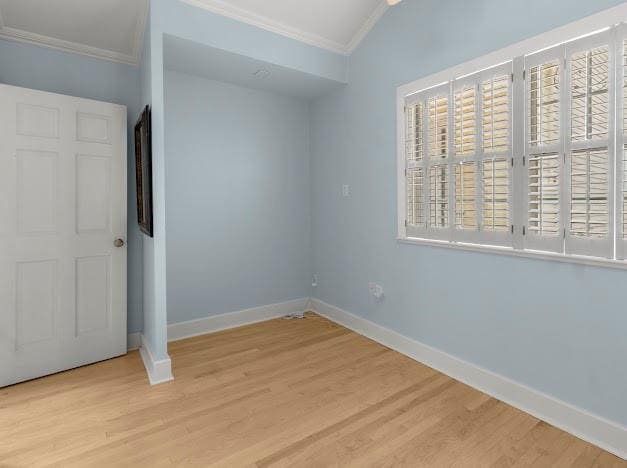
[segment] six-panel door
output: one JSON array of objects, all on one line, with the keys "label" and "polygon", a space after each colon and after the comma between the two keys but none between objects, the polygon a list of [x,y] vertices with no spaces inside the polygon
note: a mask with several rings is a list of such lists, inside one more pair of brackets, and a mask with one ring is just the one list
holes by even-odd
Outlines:
[{"label": "six-panel door", "polygon": [[8,86],[0,86],[0,386],[6,385],[124,354],[126,350],[126,247],[114,247],[114,241],[119,238],[126,240],[126,109],[122,106]]}]

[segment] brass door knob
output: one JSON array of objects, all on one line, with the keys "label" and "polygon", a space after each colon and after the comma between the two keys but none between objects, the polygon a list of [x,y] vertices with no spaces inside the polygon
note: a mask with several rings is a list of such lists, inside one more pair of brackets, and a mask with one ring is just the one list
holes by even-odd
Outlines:
[{"label": "brass door knob", "polygon": [[114,245],[115,247],[120,248],[124,246],[125,244],[124,240],[120,238],[116,239],[115,238]]}]

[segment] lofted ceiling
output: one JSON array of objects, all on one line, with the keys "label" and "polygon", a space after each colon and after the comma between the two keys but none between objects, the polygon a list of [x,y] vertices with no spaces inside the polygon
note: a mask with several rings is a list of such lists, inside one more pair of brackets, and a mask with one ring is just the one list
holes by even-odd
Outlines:
[{"label": "lofted ceiling", "polygon": [[[149,0],[0,0],[0,38],[16,40],[129,64],[137,64],[140,58]],[[349,54],[388,8],[386,0],[173,0],[179,1],[277,33],[305,43],[343,54]]]},{"label": "lofted ceiling", "polygon": [[140,56],[147,13],[148,0],[0,0],[0,38],[4,38],[22,41],[124,63],[137,64]]}]

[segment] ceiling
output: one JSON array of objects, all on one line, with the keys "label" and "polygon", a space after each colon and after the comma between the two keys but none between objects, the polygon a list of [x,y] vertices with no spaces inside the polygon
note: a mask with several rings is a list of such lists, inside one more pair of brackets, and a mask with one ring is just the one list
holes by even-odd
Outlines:
[{"label": "ceiling", "polygon": [[0,37],[32,43],[129,64],[137,64],[140,57],[147,13],[148,0],[0,0]]},{"label": "ceiling", "polygon": [[180,0],[186,3],[251,24],[294,39],[343,54],[349,54],[358,44],[387,9],[386,0]]},{"label": "ceiling", "polygon": [[[129,64],[139,64],[149,0],[0,0],[0,38],[16,40]],[[349,54],[388,8],[385,0],[179,0],[184,2],[312,45],[343,54]]]}]

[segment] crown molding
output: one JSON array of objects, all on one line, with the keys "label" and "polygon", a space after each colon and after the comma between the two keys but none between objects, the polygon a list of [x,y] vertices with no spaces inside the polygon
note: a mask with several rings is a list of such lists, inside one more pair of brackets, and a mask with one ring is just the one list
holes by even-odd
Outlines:
[{"label": "crown molding", "polygon": [[0,38],[25,43],[41,46],[66,52],[74,53],[91,57],[129,65],[137,66],[140,60],[143,44],[145,27],[148,15],[148,0],[142,0],[142,11],[139,16],[136,28],[133,46],[133,51],[131,55],[108,50],[38,34],[15,28],[5,26],[0,11]]},{"label": "crown molding", "polygon": [[343,55],[349,55],[357,46],[378,20],[384,14],[389,6],[383,1],[369,17],[364,24],[346,45],[302,30],[271,19],[243,8],[234,6],[222,0],[179,0],[182,2],[247,24],[311,45]]},{"label": "crown molding", "polygon": [[347,54],[351,54],[357,47],[379,20],[385,13],[389,8],[389,4],[382,2],[372,13],[366,21],[353,37],[346,47]]}]

